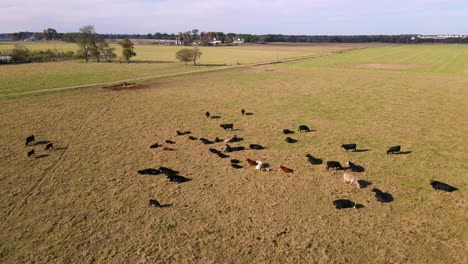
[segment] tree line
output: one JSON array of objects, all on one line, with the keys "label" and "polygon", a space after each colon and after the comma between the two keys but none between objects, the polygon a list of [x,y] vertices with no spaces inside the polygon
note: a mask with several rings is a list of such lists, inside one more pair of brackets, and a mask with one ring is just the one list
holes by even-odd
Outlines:
[{"label": "tree line", "polygon": [[[395,43],[468,43],[468,38],[427,39],[423,39],[417,38],[417,34],[389,35],[294,35],[272,34],[265,34],[261,35],[247,34],[199,31],[198,29],[194,29],[176,34],[161,33],[135,34],[98,34],[99,37],[105,39],[153,39],[174,40],[179,39],[185,45],[189,45],[194,42],[198,42],[202,45],[208,45],[209,42],[215,39],[227,44],[231,43],[238,38],[244,39],[248,43],[281,42],[325,43],[366,43],[370,42]],[[16,41],[25,40],[33,37],[38,40],[60,40],[70,42],[76,42],[78,37],[80,36],[80,32],[60,33],[52,28],[48,28],[40,32],[19,32],[11,34],[12,40]]]}]

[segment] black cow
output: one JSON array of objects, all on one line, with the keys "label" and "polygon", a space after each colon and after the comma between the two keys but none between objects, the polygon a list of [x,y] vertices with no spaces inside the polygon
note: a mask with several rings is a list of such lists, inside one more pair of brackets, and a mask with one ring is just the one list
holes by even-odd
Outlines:
[{"label": "black cow", "polygon": [[284,129],[283,132],[283,134],[292,134],[295,132],[288,129]]},{"label": "black cow", "polygon": [[310,130],[308,126],[304,125],[300,125],[299,128],[299,132],[305,131],[306,132],[310,132]]},{"label": "black cow", "polygon": [[28,151],[27,156],[30,157],[35,155],[35,150],[34,149],[30,151]]},{"label": "black cow", "polygon": [[205,138],[201,138],[198,140],[202,141],[203,144],[212,144],[213,142]]},{"label": "black cow", "polygon": [[350,171],[357,172],[363,172],[366,170],[361,166],[356,164],[350,161],[349,161],[345,164],[352,170]]},{"label": "black cow", "polygon": [[245,112],[245,110],[243,108],[241,111],[242,116],[244,116]]},{"label": "black cow", "polygon": [[214,141],[217,143],[224,141],[218,137],[216,137]]},{"label": "black cow", "polygon": [[191,140],[197,140],[197,138],[192,136],[189,136],[188,139]]},{"label": "black cow", "polygon": [[166,175],[167,176],[169,176],[177,174],[177,172],[169,168],[165,167],[159,167],[159,171]]},{"label": "black cow", "polygon": [[175,144],[175,142],[170,140],[166,140],[165,142],[169,144]]},{"label": "black cow", "polygon": [[209,148],[209,151],[212,153],[216,154],[220,153],[220,151],[216,149],[212,148]]},{"label": "black cow", "polygon": [[384,203],[392,202],[393,200],[393,198],[391,194],[382,192],[382,191],[376,188],[373,188],[371,191],[375,193],[375,198],[376,196],[377,201]]},{"label": "black cow", "polygon": [[225,130],[226,130],[228,129],[233,130],[233,124],[231,123],[229,124],[221,124],[220,127],[221,127]]},{"label": "black cow", "polygon": [[249,147],[251,149],[259,150],[264,149],[264,147],[258,144],[250,144]]},{"label": "black cow", "polygon": [[458,189],[445,183],[437,181],[431,180],[430,183],[432,187],[436,190],[440,190],[444,191],[449,192],[457,191]]},{"label": "black cow", "polygon": [[349,208],[356,208],[356,203],[351,201],[352,200],[344,199],[340,199],[333,201],[333,205],[338,209]]},{"label": "black cow", "polygon": [[306,157],[307,157],[309,162],[313,165],[318,165],[323,163],[323,160],[313,157],[311,154],[307,154]]},{"label": "black cow", "polygon": [[48,143],[45,148],[45,150],[53,149],[54,148],[53,143]]},{"label": "black cow", "polygon": [[181,132],[177,130],[177,132],[176,130],[177,136],[181,136],[186,134],[183,132]]},{"label": "black cow", "polygon": [[31,143],[35,141],[35,136],[33,135],[28,136],[26,139],[26,141],[25,145],[28,146],[30,142]]},{"label": "black cow", "polygon": [[205,114],[205,115],[208,119],[210,117],[210,113],[207,111]]},{"label": "black cow", "polygon": [[161,209],[162,205],[155,199],[151,199],[149,200],[149,204],[150,208],[152,206],[156,207],[160,207]]},{"label": "black cow", "polygon": [[296,143],[297,141],[298,140],[288,137],[286,137],[285,140],[285,142],[290,143]]},{"label": "black cow", "polygon": [[341,164],[337,161],[327,161],[326,166],[327,171],[330,168],[335,169],[339,170],[338,169],[342,170],[343,168]]},{"label": "black cow", "polygon": [[148,169],[138,170],[137,172],[138,174],[147,175],[158,175],[162,172],[160,170],[152,168],[146,168]]},{"label": "black cow", "polygon": [[156,148],[157,148],[161,146],[162,145],[160,145],[157,143],[150,146],[150,148],[153,148],[151,149]]},{"label": "black cow", "polygon": [[353,143],[354,144],[344,144],[340,146],[345,149],[348,153],[348,150],[352,150],[353,152],[356,151],[357,145]]},{"label": "black cow", "polygon": [[392,153],[391,154],[397,153],[401,151],[401,146],[394,146],[390,147],[387,151],[387,155],[388,154]]}]

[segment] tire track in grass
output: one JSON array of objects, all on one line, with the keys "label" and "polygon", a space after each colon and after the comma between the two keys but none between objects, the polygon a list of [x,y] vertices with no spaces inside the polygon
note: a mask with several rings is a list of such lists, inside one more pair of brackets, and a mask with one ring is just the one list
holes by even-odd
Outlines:
[{"label": "tire track in grass", "polygon": [[227,70],[251,67],[263,66],[264,65],[277,64],[310,59],[324,57],[349,52],[371,48],[369,47],[361,47],[359,48],[352,48],[329,52],[327,53],[310,55],[298,57],[294,57],[272,61],[255,63],[231,66],[227,66],[220,68],[204,70],[190,71],[168,74],[136,78],[115,81],[90,84],[73,86],[54,88],[30,91],[16,93],[4,94],[0,94],[0,99],[20,97],[22,96],[35,95],[43,93],[56,92],[70,90],[89,88],[94,88],[117,85],[121,84],[124,82],[139,82],[175,77],[192,75],[197,74],[201,74],[219,71],[223,71]]}]

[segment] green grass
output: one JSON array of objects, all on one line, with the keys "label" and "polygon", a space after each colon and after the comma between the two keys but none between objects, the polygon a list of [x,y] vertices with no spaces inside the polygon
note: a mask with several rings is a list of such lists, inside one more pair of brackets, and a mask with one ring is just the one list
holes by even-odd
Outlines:
[{"label": "green grass", "polygon": [[[199,64],[216,65],[208,67],[196,67],[177,62],[175,58],[175,52],[183,47],[173,46],[135,45],[137,56],[133,59],[135,63],[103,63],[76,61],[41,63],[14,65],[0,65],[0,96],[5,97],[17,96],[17,93],[71,86],[85,85],[97,83],[110,82],[184,72],[203,71],[217,67],[273,61],[280,59],[299,57],[326,53],[346,49],[354,46],[340,45],[342,46],[328,45],[289,46],[260,46],[256,45],[232,47],[201,47],[202,54]],[[56,49],[61,51],[76,50],[78,45],[70,43],[54,42],[46,43],[38,42],[36,43],[23,43],[30,49],[35,50]],[[0,52],[13,48],[13,43],[0,43]],[[114,44],[118,55],[120,52],[120,46]]]},{"label": "green grass", "polygon": [[[455,76],[468,76],[468,45],[402,45],[390,47],[379,47],[347,53],[340,56],[326,57],[314,60],[298,62],[285,66],[287,67],[307,69],[336,69],[341,71],[345,70],[374,71],[398,71],[403,74],[406,73],[413,73],[436,74]],[[387,65],[390,69],[385,69]]]}]

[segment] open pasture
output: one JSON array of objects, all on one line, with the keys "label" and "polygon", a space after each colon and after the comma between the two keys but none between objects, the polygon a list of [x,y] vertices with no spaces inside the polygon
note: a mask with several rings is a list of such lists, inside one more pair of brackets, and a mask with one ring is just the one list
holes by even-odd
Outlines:
[{"label": "open pasture", "polygon": [[[363,50],[308,61],[230,70],[147,82],[136,89],[114,91],[107,89],[90,89],[0,101],[0,124],[2,128],[0,160],[0,215],[0,262],[74,262],[153,263],[157,262],[238,263],[266,262],[287,263],[465,263],[468,251],[467,202],[468,126],[466,116],[468,112],[468,77],[457,74],[435,74],[410,70],[341,68],[324,62],[345,61],[350,64],[397,64],[388,58],[404,57],[394,48],[378,48],[382,59],[369,59]],[[265,145],[265,150],[245,150],[226,154],[231,157],[223,159],[210,152],[209,148],[222,149],[223,143],[208,145],[176,135],[176,130],[191,131],[191,135],[212,140],[217,136],[223,139],[236,135],[244,140],[230,145],[247,147],[251,143]],[[359,189],[343,182],[343,171],[325,170],[327,160],[337,160],[343,165],[350,160],[366,169],[352,175],[371,184],[365,188]],[[160,166],[173,168],[192,181],[179,184],[169,181],[162,176],[139,175],[136,171]],[[433,190],[429,184],[430,178],[445,182],[459,188],[457,192],[447,193]],[[336,199],[349,199],[365,206],[360,209],[334,209],[332,201]],[[33,133],[38,141],[52,141],[56,149],[46,152],[43,144],[25,147],[24,139]],[[391,193],[395,200],[387,204],[376,202],[372,187]],[[273,171],[257,171],[246,163],[247,158],[268,163]],[[386,155],[386,149],[399,144],[407,154]],[[296,132],[290,135],[297,143],[287,144],[282,130],[287,128]],[[148,207],[148,200],[154,198],[170,207],[163,208]],[[357,143],[358,152],[346,151],[339,147],[346,143]],[[322,165],[311,165],[307,160],[306,153],[323,160]],[[236,131],[225,131],[218,126],[222,123],[233,123]],[[148,148],[155,143],[167,145],[175,151]],[[280,165],[294,169],[290,175],[277,171]],[[240,159],[240,169],[231,168],[230,159]],[[300,132],[296,129],[302,124],[308,125],[313,132]],[[35,148],[37,157],[27,158],[26,151]],[[206,111],[221,118],[208,120],[204,115]],[[437,62],[439,47],[435,47],[432,61]],[[444,64],[457,63],[457,57],[451,56]],[[254,114],[241,116],[241,108]],[[164,144],[165,139],[175,141],[173,145]]]},{"label": "open pasture", "polygon": [[[210,70],[227,66],[251,64],[285,59],[329,53],[359,47],[365,47],[365,45],[306,45],[302,46],[270,45],[255,45],[224,47],[200,47],[203,54],[198,62],[204,66],[195,67],[190,64],[186,66],[176,60],[175,53],[184,47],[175,46],[135,45],[137,55],[130,64],[122,63],[100,63],[92,62],[86,63],[82,60],[14,65],[0,65],[0,97],[13,97],[19,93],[65,87],[112,82],[142,78],[153,77],[186,72],[193,72]],[[39,43],[20,43],[32,50],[38,50],[55,49],[61,51],[76,51],[79,47],[74,43],[53,42]],[[0,52],[14,48],[12,43],[0,43]],[[117,55],[120,56],[120,46],[114,45]]]}]

